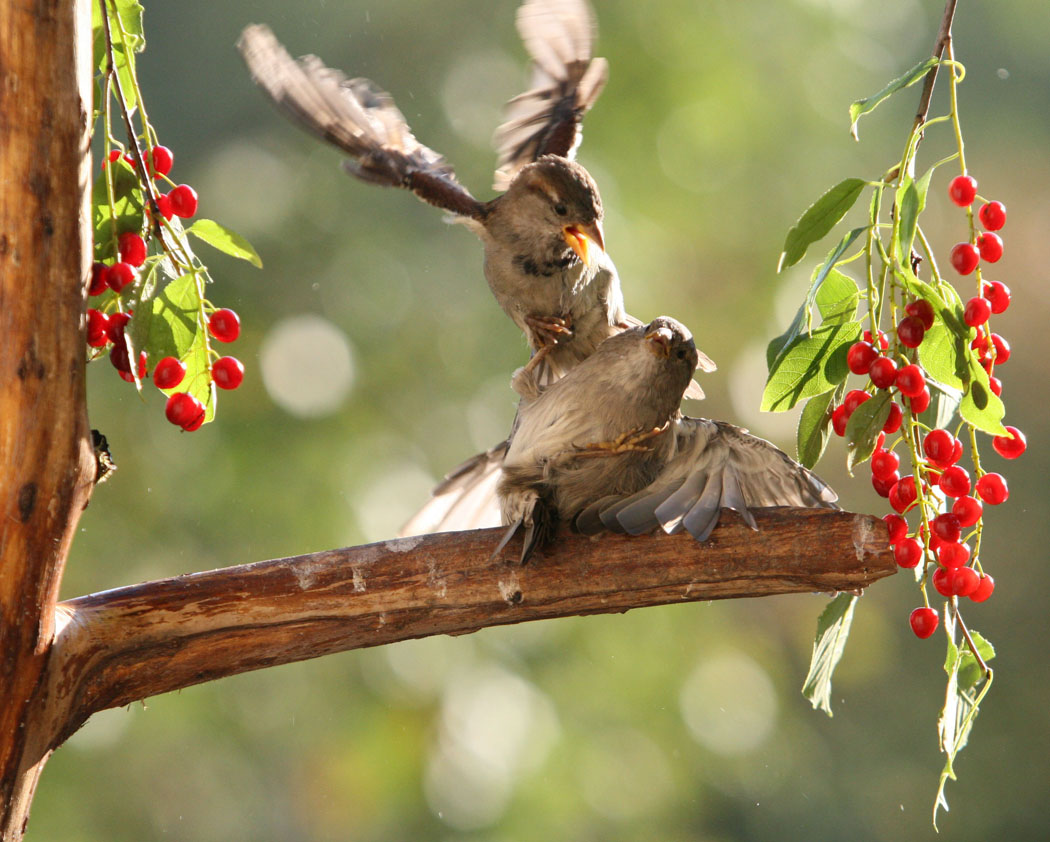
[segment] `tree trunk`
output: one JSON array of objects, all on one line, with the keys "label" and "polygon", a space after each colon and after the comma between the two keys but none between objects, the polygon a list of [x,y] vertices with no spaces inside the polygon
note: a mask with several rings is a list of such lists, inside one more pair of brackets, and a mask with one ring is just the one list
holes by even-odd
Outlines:
[{"label": "tree trunk", "polygon": [[55,604],[63,567],[80,513],[90,494],[94,465],[85,408],[85,338],[83,319],[91,241],[89,228],[91,76],[90,6],[84,2],[9,0],[0,19],[0,337],[0,462],[4,473],[0,493],[0,700],[0,839],[18,839],[22,835],[32,793],[45,757],[39,746],[49,738],[32,727],[55,632]]}]

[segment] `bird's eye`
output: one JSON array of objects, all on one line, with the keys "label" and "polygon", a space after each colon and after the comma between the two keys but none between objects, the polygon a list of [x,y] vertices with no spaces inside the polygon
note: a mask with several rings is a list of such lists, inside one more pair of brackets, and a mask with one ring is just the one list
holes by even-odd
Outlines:
[{"label": "bird's eye", "polygon": [[554,206],[555,212],[560,216],[567,216],[567,209],[566,205],[559,203]]},{"label": "bird's eye", "polygon": [[677,357],[680,359],[685,359],[686,355],[686,353],[685,349],[679,349],[677,353]]}]

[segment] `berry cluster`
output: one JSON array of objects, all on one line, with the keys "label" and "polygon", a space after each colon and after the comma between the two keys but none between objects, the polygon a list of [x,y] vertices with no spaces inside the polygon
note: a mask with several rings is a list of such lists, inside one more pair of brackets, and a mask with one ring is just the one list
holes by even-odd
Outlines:
[{"label": "berry cluster", "polygon": [[[868,377],[866,388],[849,391],[830,416],[835,434],[845,435],[847,424],[857,408],[881,392],[888,392],[889,412],[878,436],[870,461],[872,484],[876,493],[887,499],[894,512],[885,516],[896,562],[903,568],[914,569],[926,561],[934,589],[946,598],[967,597],[976,603],[989,599],[995,587],[994,579],[984,572],[978,559],[984,507],[1005,503],[1010,493],[1004,476],[982,469],[973,428],[968,426],[973,474],[960,464],[966,448],[959,438],[963,423],[954,431],[927,426],[919,417],[931,404],[931,395],[918,350],[940,317],[928,300],[912,297],[905,304],[892,339],[880,331],[874,338],[870,331],[848,349],[846,360],[851,373]],[[971,331],[970,347],[988,376],[991,391],[999,397],[1003,385],[993,372],[1010,358],[1010,346],[1002,336],[989,330],[989,317],[1005,312],[1011,301],[1010,289],[1000,281],[984,282],[977,271],[978,294],[966,301],[962,319]],[[994,232],[1005,225],[1006,212],[1002,202],[985,202],[977,216],[986,231],[975,235],[974,242],[957,244],[951,251],[951,263],[962,274],[974,273],[981,261],[994,263],[1002,256],[1002,240]],[[1026,448],[1025,435],[1015,427],[1006,427],[1008,434],[993,437],[993,449],[1006,460],[1018,458]],[[968,208],[977,197],[977,182],[964,174],[951,181],[948,194],[954,204]],[[911,612],[911,628],[919,638],[931,637],[939,623],[938,611],[926,605]],[[901,477],[900,446],[913,471]],[[907,521],[908,514],[915,514],[914,525]]]},{"label": "berry cluster", "polygon": [[[129,343],[124,333],[135,312],[126,308],[125,290],[132,290],[152,265],[172,255],[166,238],[167,224],[175,216],[185,219],[195,215],[198,207],[197,193],[188,184],[174,185],[166,195],[151,185],[137,185],[144,196],[150,195],[160,217],[144,231],[126,231],[118,235],[115,242],[96,242],[96,254],[102,258],[93,264],[88,293],[100,301],[87,311],[87,342],[97,359],[108,346],[110,360],[121,378],[128,382],[142,382],[147,376],[151,364],[147,349],[139,349],[133,370]],[[200,429],[207,415],[205,405],[187,389],[169,394],[165,411],[167,419],[188,432]],[[231,390],[240,387],[244,376],[244,366],[234,357],[221,357],[208,346],[208,358],[214,360],[204,374],[216,387]],[[202,325],[208,309],[207,333],[219,342],[232,342],[239,336],[240,323],[236,313],[228,309],[215,309],[204,301],[200,317]],[[164,356],[153,368],[153,380],[158,389],[169,392],[183,384],[187,374],[187,363],[173,356]],[[170,148],[157,144],[148,149],[143,157],[143,165],[151,180],[168,178],[174,159]],[[135,157],[115,147],[103,161],[103,169],[122,158],[136,172]],[[207,393],[208,389],[199,382],[191,384],[198,394]],[[144,202],[147,217],[152,215],[148,202]],[[151,244],[155,246],[155,254],[148,253]]]}]

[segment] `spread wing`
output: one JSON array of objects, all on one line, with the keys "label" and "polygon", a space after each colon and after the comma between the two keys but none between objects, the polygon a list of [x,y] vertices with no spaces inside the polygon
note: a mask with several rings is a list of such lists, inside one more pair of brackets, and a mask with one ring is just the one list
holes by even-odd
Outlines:
[{"label": "spread wing", "polygon": [[405,536],[491,527],[501,525],[501,516],[496,491],[508,442],[504,441],[486,452],[475,455],[450,472],[433,491],[431,499],[400,529],[399,536]]},{"label": "spread wing", "polygon": [[252,25],[245,28],[238,42],[238,47],[255,81],[286,115],[309,132],[339,148],[350,157],[342,164],[346,170],[361,179],[375,184],[407,188],[424,201],[460,216],[481,218],[484,208],[456,179],[452,169],[439,154],[418,142],[389,95],[367,79],[348,79],[337,69],[326,67],[315,55],[293,59],[266,25]]},{"label": "spread wing", "polygon": [[587,535],[603,530],[641,534],[660,527],[670,534],[685,529],[699,541],[706,540],[717,523],[722,507],[736,510],[752,528],[757,528],[749,509],[782,506],[836,508],[837,494],[819,478],[770,443],[728,423],[685,417],[676,423],[677,451],[650,486],[626,498],[607,497],[591,505],[577,517],[576,527]]},{"label": "spread wing", "polygon": [[516,172],[523,166],[546,154],[572,158],[582,136],[581,124],[583,116],[596,100],[608,78],[608,64],[604,58],[591,58],[596,27],[591,9],[585,0],[527,0],[517,11],[517,28],[533,61],[530,89],[509,101],[505,109],[505,122],[497,129],[494,139],[498,160],[494,188],[501,191],[506,189]]}]

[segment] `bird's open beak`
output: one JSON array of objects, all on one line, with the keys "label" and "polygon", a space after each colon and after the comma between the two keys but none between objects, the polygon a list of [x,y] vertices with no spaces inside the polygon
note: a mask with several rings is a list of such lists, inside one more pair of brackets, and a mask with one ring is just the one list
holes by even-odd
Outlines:
[{"label": "bird's open beak", "polygon": [[650,350],[658,356],[666,358],[670,356],[670,347],[673,336],[671,330],[666,327],[660,327],[646,334],[645,339],[649,344]]},{"label": "bird's open beak", "polygon": [[566,242],[586,266],[590,267],[597,256],[597,252],[604,252],[604,239],[600,221],[596,221],[590,224],[570,225],[563,227],[563,236]]}]

